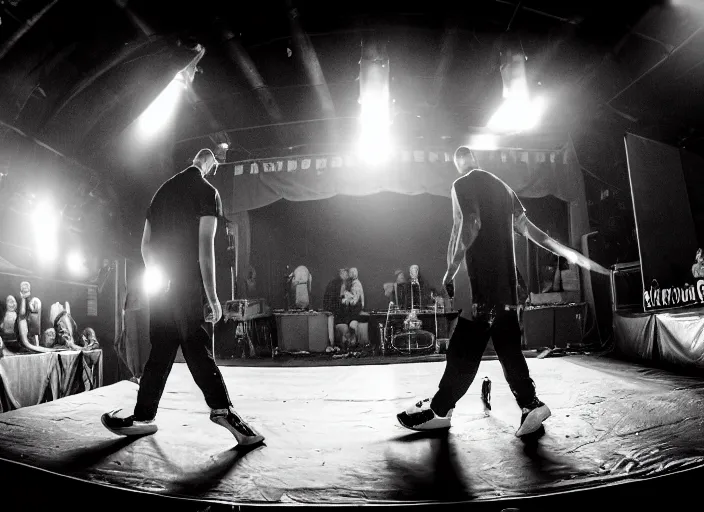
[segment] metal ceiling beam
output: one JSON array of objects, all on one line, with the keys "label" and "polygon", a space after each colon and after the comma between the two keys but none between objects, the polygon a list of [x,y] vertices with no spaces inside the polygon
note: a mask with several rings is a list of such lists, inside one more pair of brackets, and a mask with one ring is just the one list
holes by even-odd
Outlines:
[{"label": "metal ceiling beam", "polygon": [[190,103],[196,111],[200,112],[204,116],[210,131],[209,137],[214,146],[223,143],[231,144],[231,140],[227,132],[223,130],[223,127],[220,121],[218,121],[206,103],[199,100],[192,86],[188,88],[188,93],[187,97]]},{"label": "metal ceiling beam", "polygon": [[123,10],[129,19],[135,27],[148,37],[153,36],[155,32],[144,20],[133,12],[128,6],[130,0],[113,0],[116,6]]},{"label": "metal ceiling beam", "polygon": [[[522,6],[520,0],[517,4],[513,2],[505,0],[495,0],[495,2],[506,5],[529,12],[560,21],[566,23],[575,24],[579,23],[575,20],[565,18],[545,12],[540,10],[525,6]],[[514,14],[515,17],[515,11]]]},{"label": "metal ceiling beam", "polygon": [[59,0],[52,0],[49,4],[31,18],[25,21],[24,25],[0,46],[0,60],[5,57],[18,41],[52,8],[57,4]]},{"label": "metal ceiling beam", "polygon": [[[273,123],[224,129],[224,131],[228,133],[240,132],[287,126],[292,126],[316,123],[329,122],[337,122],[343,120],[349,120],[358,121],[358,117],[345,116],[340,117],[328,118],[320,118],[285,122]],[[208,133],[186,138],[176,141],[177,144],[210,137],[213,133]]]},{"label": "metal ceiling beam", "polygon": [[605,103],[609,105],[636,84],[651,73],[657,69],[671,57],[684,47],[704,29],[704,27],[699,27],[689,36],[683,41],[675,47],[657,62],[647,70],[642,73],[625,87],[613,96],[613,97]]},{"label": "metal ceiling beam", "polygon": [[446,27],[443,36],[440,51],[440,56],[436,70],[434,80],[431,89],[428,103],[433,107],[438,107],[448,71],[452,62],[458,39],[458,29],[456,24],[452,23]]},{"label": "metal ceiling beam", "polygon": [[244,75],[251,88],[257,95],[262,105],[271,119],[278,122],[282,121],[283,115],[275,99],[271,93],[253,61],[248,53],[231,30],[223,27],[221,34],[225,44],[228,56],[238,67]]},{"label": "metal ceiling beam", "polygon": [[74,86],[69,94],[55,110],[50,119],[50,120],[57,115],[92,84],[104,75],[125,61],[130,56],[139,50],[155,41],[155,37],[149,39],[129,44],[120,49],[113,58],[106,63],[92,71],[75,86]]},{"label": "metal ceiling beam", "polygon": [[300,16],[298,10],[293,4],[293,0],[287,0],[288,16],[295,46],[297,47],[299,54],[311,84],[315,86],[316,92],[325,117],[335,117],[335,107],[329,90],[316,52],[309,36],[303,29],[300,20]]}]

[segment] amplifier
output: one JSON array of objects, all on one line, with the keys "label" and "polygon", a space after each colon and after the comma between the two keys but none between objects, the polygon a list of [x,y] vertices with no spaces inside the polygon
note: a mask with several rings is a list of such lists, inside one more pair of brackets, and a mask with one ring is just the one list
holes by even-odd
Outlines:
[{"label": "amplifier", "polygon": [[294,313],[275,313],[279,350],[288,352],[307,351],[315,353],[323,353],[328,345],[330,337],[330,322],[333,316],[323,313],[302,314]]},{"label": "amplifier", "polygon": [[572,345],[577,345],[582,342],[583,336],[584,317],[586,312],[586,303],[570,305],[558,305],[549,307],[529,308],[525,309],[523,313],[524,348],[529,349],[556,348],[567,348]]},{"label": "amplifier", "polygon": [[640,262],[634,262],[630,263],[616,264],[612,266],[611,281],[611,302],[613,311],[630,310],[643,311],[643,286]]},{"label": "amplifier", "polygon": [[223,307],[223,317],[227,320],[245,321],[250,319],[251,317],[265,313],[265,303],[263,299],[237,299],[235,300],[227,301]]}]

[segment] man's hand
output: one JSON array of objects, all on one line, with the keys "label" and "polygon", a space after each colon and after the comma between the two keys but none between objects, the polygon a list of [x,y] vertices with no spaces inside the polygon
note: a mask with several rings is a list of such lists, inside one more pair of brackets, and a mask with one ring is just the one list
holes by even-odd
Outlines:
[{"label": "man's hand", "polygon": [[219,322],[222,317],[222,308],[219,302],[215,301],[214,303],[210,303],[206,306],[207,310],[207,313],[205,317],[205,321],[209,323],[215,324]]}]

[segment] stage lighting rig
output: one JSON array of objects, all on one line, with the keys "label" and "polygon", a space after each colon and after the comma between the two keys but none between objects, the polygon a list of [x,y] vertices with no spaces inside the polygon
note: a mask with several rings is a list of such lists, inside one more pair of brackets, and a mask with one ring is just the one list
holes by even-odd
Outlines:
[{"label": "stage lighting rig", "polygon": [[361,133],[359,143],[359,153],[361,158],[371,165],[383,163],[388,159],[391,149],[390,127],[392,123],[390,89],[390,65],[385,43],[377,38],[371,37],[362,42],[362,57],[360,61],[360,91],[359,102],[361,106],[360,122],[361,126]]},{"label": "stage lighting rig", "polygon": [[500,69],[503,84],[502,103],[487,124],[487,128],[498,133],[516,133],[533,129],[537,126],[545,109],[545,98],[532,96],[529,90],[526,74],[526,57],[523,51],[513,48],[503,49],[500,55],[501,60]]}]

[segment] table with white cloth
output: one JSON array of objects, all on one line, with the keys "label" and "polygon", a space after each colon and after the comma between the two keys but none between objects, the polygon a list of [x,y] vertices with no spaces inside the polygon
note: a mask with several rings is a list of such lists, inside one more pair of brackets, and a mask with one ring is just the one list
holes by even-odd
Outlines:
[{"label": "table with white cloth", "polygon": [[6,411],[39,404],[101,387],[103,380],[103,351],[100,349],[88,351],[63,351],[40,353],[15,354],[6,350],[0,361],[0,412]]}]

